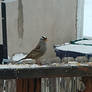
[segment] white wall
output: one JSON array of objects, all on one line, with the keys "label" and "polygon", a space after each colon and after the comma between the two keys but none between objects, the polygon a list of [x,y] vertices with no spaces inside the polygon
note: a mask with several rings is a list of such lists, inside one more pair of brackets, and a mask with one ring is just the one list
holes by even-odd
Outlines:
[{"label": "white wall", "polygon": [[[27,53],[36,45],[39,40],[40,36],[47,33],[48,39],[48,50],[45,56],[46,57],[51,57],[55,56],[53,49],[53,44],[61,44],[65,42],[67,42],[76,38],[76,26],[75,28],[76,20],[76,0],[22,0],[23,8],[21,8],[21,4],[19,8],[18,5],[18,1],[11,3],[7,4],[7,16],[8,40],[8,49],[10,57],[13,53],[22,52],[27,52]],[[18,32],[18,21],[20,21],[20,27],[19,25],[20,30]],[[18,9],[21,13],[19,15]],[[22,19],[18,19],[18,17],[20,18]],[[22,14],[23,12],[23,16]],[[24,33],[23,31],[24,29]],[[22,33],[24,34],[21,34]]]},{"label": "white wall", "polygon": [[78,6],[77,10],[78,8],[77,19],[77,39],[79,39],[83,38],[83,25],[84,13],[84,1],[86,0],[78,0]]}]

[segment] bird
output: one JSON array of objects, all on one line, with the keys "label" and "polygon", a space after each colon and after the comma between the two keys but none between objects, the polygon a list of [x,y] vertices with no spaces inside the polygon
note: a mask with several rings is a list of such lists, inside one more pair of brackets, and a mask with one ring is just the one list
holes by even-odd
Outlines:
[{"label": "bird", "polygon": [[47,49],[47,37],[45,36],[41,36],[41,37],[38,43],[34,49],[29,53],[28,54],[28,55],[21,59],[15,62],[17,62],[17,63],[21,61],[21,60],[28,59],[35,59],[36,63],[36,64],[40,64],[39,58],[44,55]]}]

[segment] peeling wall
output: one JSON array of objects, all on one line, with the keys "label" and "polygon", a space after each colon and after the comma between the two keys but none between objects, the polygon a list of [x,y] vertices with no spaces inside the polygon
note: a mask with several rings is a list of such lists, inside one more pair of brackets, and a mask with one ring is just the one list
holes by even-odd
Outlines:
[{"label": "peeling wall", "polygon": [[53,50],[53,45],[56,44],[61,44],[65,42],[67,42],[76,38],[76,26],[75,28],[76,20],[76,4],[77,0],[26,0],[19,0],[15,1],[17,2],[7,3],[7,19],[8,37],[8,49],[10,57],[13,53],[22,52],[23,52],[27,53],[33,49],[37,43],[38,42],[41,35],[46,34],[48,37],[48,48],[47,52],[45,56],[47,58],[56,56]]}]

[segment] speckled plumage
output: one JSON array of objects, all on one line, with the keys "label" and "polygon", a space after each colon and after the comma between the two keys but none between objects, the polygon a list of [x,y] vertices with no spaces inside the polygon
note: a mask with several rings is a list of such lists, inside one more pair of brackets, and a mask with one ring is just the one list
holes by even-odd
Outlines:
[{"label": "speckled plumage", "polygon": [[22,60],[27,59],[31,59],[29,58],[34,59],[37,61],[40,57],[44,55],[47,49],[47,47],[46,42],[47,38],[43,36],[40,38],[40,40],[36,47],[25,57],[18,61],[17,62],[17,63]]},{"label": "speckled plumage", "polygon": [[33,49],[24,59],[28,59],[29,58],[33,59],[37,59],[44,55],[44,53],[45,53],[47,48],[46,43],[47,42],[42,39],[41,38],[37,46],[35,46],[37,47]]}]

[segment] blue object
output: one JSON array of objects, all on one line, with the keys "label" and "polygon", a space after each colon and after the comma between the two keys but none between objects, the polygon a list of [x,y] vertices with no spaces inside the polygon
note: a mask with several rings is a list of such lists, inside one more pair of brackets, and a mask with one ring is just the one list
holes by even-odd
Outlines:
[{"label": "blue object", "polygon": [[64,57],[71,57],[75,58],[79,56],[86,56],[89,60],[89,57],[92,57],[92,54],[88,54],[76,52],[70,51],[66,51],[55,49],[56,55],[58,57],[61,59]]}]

